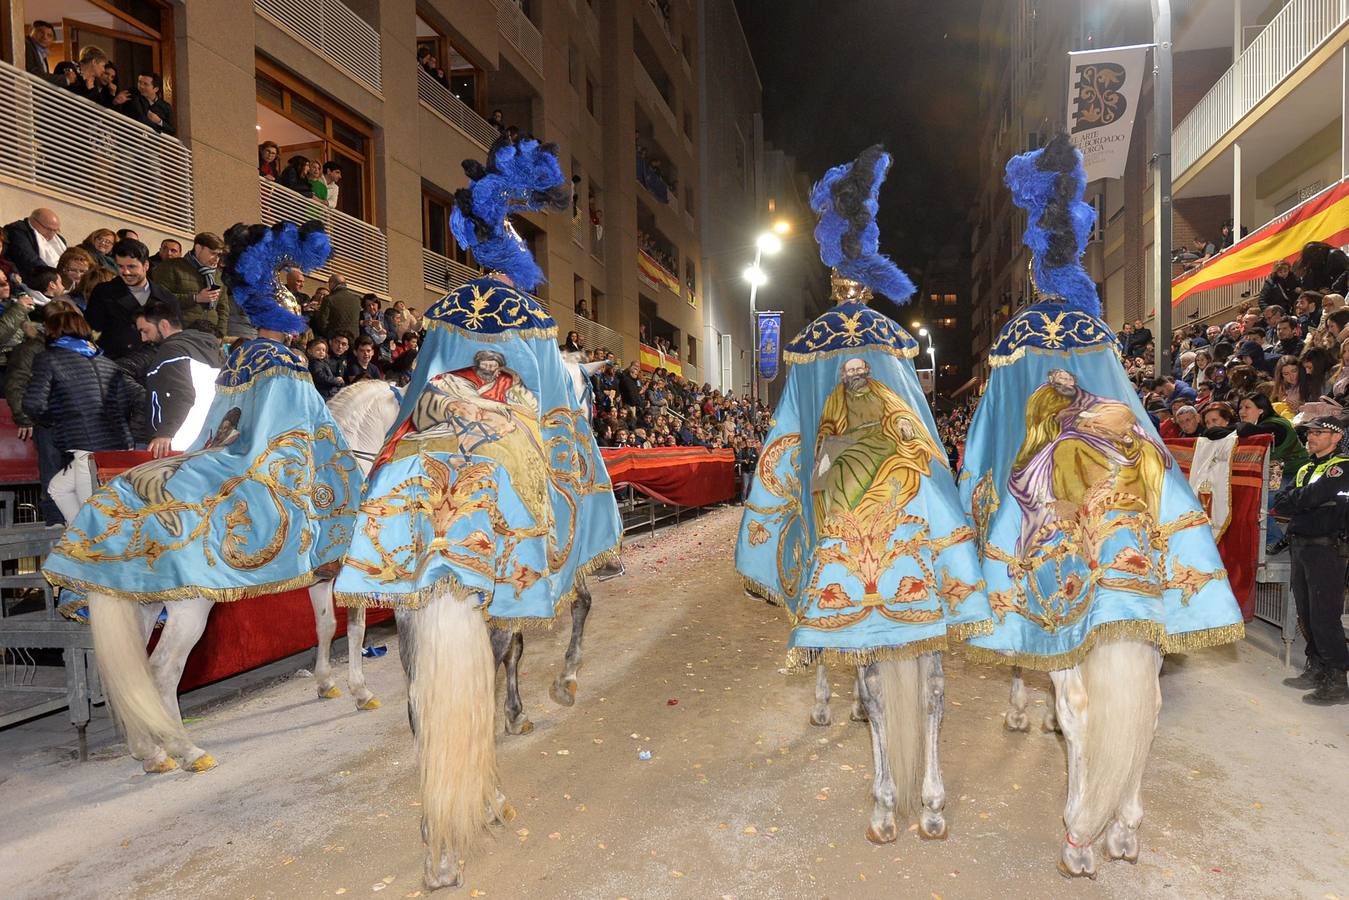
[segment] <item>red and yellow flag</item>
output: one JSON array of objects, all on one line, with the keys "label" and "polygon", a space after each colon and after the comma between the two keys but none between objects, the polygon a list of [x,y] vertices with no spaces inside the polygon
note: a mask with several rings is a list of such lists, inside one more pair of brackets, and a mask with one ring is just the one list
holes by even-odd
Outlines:
[{"label": "red and yellow flag", "polygon": [[1294,209],[1257,230],[1208,263],[1172,281],[1172,302],[1174,306],[1193,294],[1224,286],[1263,278],[1271,272],[1275,263],[1282,260],[1295,261],[1306,243],[1320,241],[1337,247],[1349,243],[1349,178],[1306,201]]}]

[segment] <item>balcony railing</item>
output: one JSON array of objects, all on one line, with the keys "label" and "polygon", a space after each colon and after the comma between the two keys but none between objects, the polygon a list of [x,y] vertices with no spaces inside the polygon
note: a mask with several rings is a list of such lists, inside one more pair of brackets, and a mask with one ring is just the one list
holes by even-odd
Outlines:
[{"label": "balcony railing", "polygon": [[104,108],[0,61],[0,119],[7,123],[11,138],[0,156],[0,177],[24,188],[49,192],[81,207],[99,207],[111,217],[127,217],[186,236],[196,232],[192,188],[192,159],[190,151],[175,138],[162,135],[118,112]]},{"label": "balcony railing", "polygon": [[542,36],[519,5],[511,0],[494,0],[497,9],[498,29],[506,39],[525,59],[536,71],[542,74]]},{"label": "balcony railing", "polygon": [[382,93],[380,33],[339,0],[255,0],[255,8],[268,19],[376,93]]},{"label": "balcony railing", "polygon": [[1175,174],[1182,174],[1211,148],[1332,34],[1349,19],[1349,0],[1291,0],[1269,23],[1175,130]]},{"label": "balcony railing", "polygon": [[620,356],[623,356],[624,341],[623,336],[618,332],[590,319],[577,315],[572,326],[581,336],[585,347],[589,349],[605,348]]},{"label": "balcony railing", "polygon": [[681,134],[676,117],[669,103],[660,92],[643,64],[638,60],[634,53],[633,61],[635,84],[637,93],[651,109],[654,114],[663,117],[675,134]]},{"label": "balcony railing", "polygon": [[586,232],[590,230],[590,223],[584,216],[575,216],[572,221],[572,239],[577,246],[584,249],[585,243]]},{"label": "balcony railing", "polygon": [[[447,292],[457,288],[472,280],[482,277],[484,273],[479,269],[465,265],[426,248],[422,248],[424,284],[428,289]],[[547,310],[549,304],[537,295],[523,291]]]},{"label": "balcony railing", "polygon": [[307,198],[279,184],[260,178],[260,222],[269,225],[284,222],[304,223],[315,219],[324,223],[331,240],[333,251],[329,262],[316,272],[322,275],[342,274],[351,288],[388,296],[388,270],[387,239],[383,232],[371,225],[312,198]]},{"label": "balcony railing", "polygon": [[455,96],[418,64],[418,92],[420,101],[432,112],[485,150],[489,149],[499,135],[497,129],[480,116],[469,106]]},{"label": "balcony railing", "polygon": [[1173,307],[1172,320],[1175,328],[1179,329],[1198,321],[1205,321],[1229,312],[1226,318],[1234,318],[1237,310],[1255,302],[1263,285],[1264,278],[1221,286],[1213,289],[1192,294]]}]

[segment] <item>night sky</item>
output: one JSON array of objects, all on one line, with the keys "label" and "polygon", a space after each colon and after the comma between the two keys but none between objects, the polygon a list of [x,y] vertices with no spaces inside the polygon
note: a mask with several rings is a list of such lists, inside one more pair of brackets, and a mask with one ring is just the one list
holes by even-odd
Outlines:
[{"label": "night sky", "polygon": [[964,218],[974,199],[978,133],[978,0],[735,0],[762,81],[766,139],[796,158],[812,183],[829,167],[852,159],[869,144],[883,143],[895,159],[881,195],[882,249],[904,267],[917,270],[940,246],[965,236]]}]

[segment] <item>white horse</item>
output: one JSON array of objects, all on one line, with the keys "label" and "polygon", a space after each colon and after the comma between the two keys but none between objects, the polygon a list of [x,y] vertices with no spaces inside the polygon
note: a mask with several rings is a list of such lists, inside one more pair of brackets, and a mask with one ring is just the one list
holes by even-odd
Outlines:
[{"label": "white horse", "polygon": [[[95,651],[109,704],[125,731],[132,756],[142,762],[146,772],[165,772],[178,768],[178,758],[188,770],[199,772],[213,768],[217,761],[192,742],[183,726],[177,689],[189,654],[204,632],[213,602],[200,596],[165,602],[135,604],[97,591],[88,596]],[[397,415],[401,398],[387,382],[364,380],[341,390],[330,402],[330,410],[365,477]],[[336,628],[332,580],[324,580],[309,587],[317,634],[315,674],[318,697],[326,700],[340,696],[330,661],[331,644]],[[381,704],[365,684],[361,660],[365,629],[365,610],[355,607],[348,611],[348,684],[359,710],[377,709]],[[154,652],[147,658],[145,648],[161,610],[167,610],[167,618]]]},{"label": "white horse", "polygon": [[[1044,732],[1061,730],[1067,745],[1068,796],[1063,817],[1066,829],[1058,867],[1065,876],[1096,876],[1094,844],[1103,834],[1106,857],[1136,863],[1139,855],[1138,831],[1143,815],[1141,784],[1161,705],[1159,676],[1162,658],[1156,645],[1142,640],[1124,639],[1095,645],[1078,666],[1049,672],[1054,689],[1055,705],[1042,722]],[[1005,727],[1013,731],[1028,731],[1027,696],[1020,668],[1015,667]]]},{"label": "white horse", "polygon": [[[945,794],[939,759],[940,728],[944,712],[944,675],[940,651],[906,659],[881,661],[858,666],[851,719],[869,722],[874,760],[873,796],[874,804],[866,838],[876,844],[892,843],[898,837],[897,816],[902,815],[908,820],[917,816],[920,836],[927,839],[943,839],[948,835],[944,814]],[[831,692],[827,668],[822,662],[817,667],[815,705],[809,721],[818,727],[832,724],[829,703]]]}]

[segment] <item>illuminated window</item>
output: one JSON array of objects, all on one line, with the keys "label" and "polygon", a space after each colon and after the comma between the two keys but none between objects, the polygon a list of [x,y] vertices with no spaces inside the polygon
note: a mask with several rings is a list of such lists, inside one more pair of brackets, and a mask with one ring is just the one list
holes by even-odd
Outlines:
[{"label": "illuminated window", "polygon": [[957,295],[952,293],[948,293],[943,296],[942,301],[945,305],[954,305],[958,302]]},{"label": "illuminated window", "polygon": [[934,324],[939,327],[946,328],[956,327],[958,321],[952,317],[942,318],[936,319]]}]

